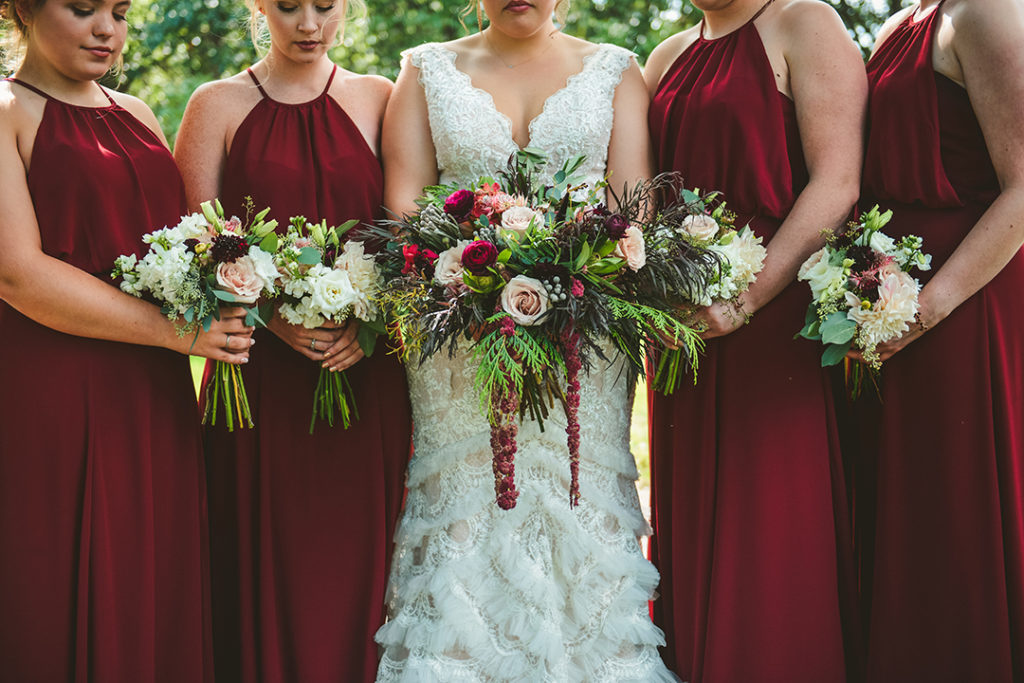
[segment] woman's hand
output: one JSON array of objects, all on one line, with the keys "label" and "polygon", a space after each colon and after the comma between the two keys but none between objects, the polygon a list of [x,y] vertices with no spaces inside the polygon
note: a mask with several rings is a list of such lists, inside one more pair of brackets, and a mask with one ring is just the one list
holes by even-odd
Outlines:
[{"label": "woman's hand", "polygon": [[245,325],[246,310],[238,307],[221,308],[219,320],[214,320],[208,332],[200,329],[197,336],[187,335],[181,338],[182,345],[174,350],[187,354],[195,355],[232,364],[243,364],[248,362],[250,349],[254,343],[251,336],[255,327]]},{"label": "woman's hand", "polygon": [[695,313],[687,323],[698,331],[704,340],[727,335],[742,327],[747,323],[749,315],[745,310],[742,301],[728,302],[716,301],[711,305],[704,308]]},{"label": "woman's hand", "polygon": [[336,371],[346,369],[364,356],[357,340],[358,324],[353,321],[342,326],[330,321],[319,327],[311,329],[296,325],[292,325],[275,315],[268,324],[268,328],[294,350],[312,361],[321,363],[322,367]]}]

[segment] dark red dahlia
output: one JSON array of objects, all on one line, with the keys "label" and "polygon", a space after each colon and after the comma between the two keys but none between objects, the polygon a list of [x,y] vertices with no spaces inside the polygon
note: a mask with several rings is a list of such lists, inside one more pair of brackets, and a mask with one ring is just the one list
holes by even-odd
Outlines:
[{"label": "dark red dahlia", "polygon": [[218,263],[232,263],[247,254],[249,250],[249,246],[245,239],[236,235],[229,233],[223,233],[212,237],[211,257]]}]

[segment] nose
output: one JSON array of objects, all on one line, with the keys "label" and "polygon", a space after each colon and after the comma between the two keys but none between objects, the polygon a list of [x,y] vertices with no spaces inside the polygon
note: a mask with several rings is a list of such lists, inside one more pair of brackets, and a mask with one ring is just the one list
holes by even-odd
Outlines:
[{"label": "nose", "polygon": [[300,31],[311,34],[318,31],[319,25],[316,7],[309,5],[302,9],[302,13],[298,27]]},{"label": "nose", "polygon": [[114,35],[115,30],[113,13],[97,11],[94,15],[92,30],[93,35],[99,38],[109,37]]}]

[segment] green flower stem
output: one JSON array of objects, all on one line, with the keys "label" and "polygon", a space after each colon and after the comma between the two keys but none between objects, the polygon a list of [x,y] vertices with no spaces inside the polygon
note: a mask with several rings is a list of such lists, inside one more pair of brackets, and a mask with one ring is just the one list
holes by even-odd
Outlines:
[{"label": "green flower stem", "polygon": [[348,429],[353,418],[358,420],[359,416],[356,407],[354,393],[346,375],[343,371],[333,372],[325,368],[321,368],[313,399],[313,408],[310,425],[310,435],[314,432],[317,419],[326,420],[330,427],[334,426],[336,412],[340,416],[340,420],[344,429]]},{"label": "green flower stem", "polygon": [[233,432],[236,425],[253,428],[250,407],[240,366],[218,361],[214,365],[214,377],[207,389],[207,399],[203,423],[213,426],[217,425],[218,407],[223,406],[225,423],[229,432]]}]

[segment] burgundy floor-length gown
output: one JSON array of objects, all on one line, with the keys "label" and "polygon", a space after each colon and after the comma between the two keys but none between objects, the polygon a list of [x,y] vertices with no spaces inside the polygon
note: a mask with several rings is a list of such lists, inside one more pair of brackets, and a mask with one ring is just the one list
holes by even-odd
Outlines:
[{"label": "burgundy floor-length gown", "polygon": [[[754,315],[749,324],[734,333],[708,342],[696,386],[682,388],[670,397],[651,395],[652,506],[654,529],[650,554],[661,572],[660,599],[654,603],[655,620],[667,633],[666,661],[689,683],[841,683],[856,662],[853,565],[845,488],[829,380],[820,367],[820,347],[792,337],[802,326],[809,295],[805,286],[794,282]],[[753,18],[736,31],[712,41],[701,36],[679,56],[660,83],[652,103],[650,121],[660,171],[680,172],[687,187],[722,190],[730,208],[738,213],[737,225],[748,224],[768,244],[808,180],[793,102],[780,93]]]},{"label": "burgundy floor-length gown", "polygon": [[[167,350],[72,336],[41,326],[0,300],[0,680],[16,682],[174,683],[212,681],[205,500],[200,426],[187,358]],[[172,156],[153,132],[117,104],[96,108],[71,105],[49,97],[29,85],[20,84],[48,99],[34,143],[28,179],[44,252],[107,282],[116,256],[143,251],[143,233],[177,223],[185,207],[184,189]]]},{"label": "burgundy floor-length gown", "polygon": [[[868,682],[879,683],[910,681],[1006,683],[1024,681],[1024,302],[1024,249],[994,279],[935,326],[886,362],[881,372],[880,405],[868,395],[862,426],[877,424],[879,442],[857,454],[858,526],[864,536],[863,579],[869,612]],[[865,175],[865,207],[877,201],[895,213],[886,230],[893,237],[916,233],[933,257],[933,269],[918,276],[923,283],[943,265],[999,193],[1000,186],[966,90],[932,69],[932,45],[939,9],[916,22],[909,18],[879,47],[868,66],[871,100]]]},{"label": "burgundy floor-length gown", "polygon": [[[353,387],[359,417],[348,430],[322,423],[309,435],[313,393],[321,368],[266,330],[258,330],[250,364],[243,370],[256,428],[229,433],[221,427],[209,429],[207,441],[213,557],[213,604],[218,682],[308,683],[374,680],[378,652],[372,636],[383,621],[385,592],[394,530],[402,499],[405,466],[410,448],[410,413],[403,369],[381,342],[375,354],[345,371]],[[383,184],[380,164],[351,119],[326,90],[311,102],[293,105],[276,102],[265,94],[236,131],[225,170],[222,196],[226,210],[243,216],[245,198],[251,196],[258,211],[268,205],[283,229],[297,214],[336,225],[350,219],[371,220],[379,214]]]}]

